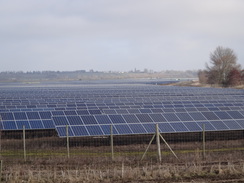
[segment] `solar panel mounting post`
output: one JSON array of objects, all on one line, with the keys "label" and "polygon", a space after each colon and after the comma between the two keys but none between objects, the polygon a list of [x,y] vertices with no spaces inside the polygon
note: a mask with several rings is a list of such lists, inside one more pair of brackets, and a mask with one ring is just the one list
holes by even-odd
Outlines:
[{"label": "solar panel mounting post", "polygon": [[66,133],[67,147],[67,157],[70,158],[70,154],[69,145],[69,138],[68,125],[66,125]]},{"label": "solar panel mounting post", "polygon": [[158,126],[158,124],[156,124],[156,141],[157,145],[158,159],[160,163],[162,159],[161,157],[161,153],[160,142],[160,136]]},{"label": "solar panel mounting post", "polygon": [[110,128],[110,138],[111,152],[111,156],[113,162],[114,160],[114,153],[113,140],[113,125],[111,125]]},{"label": "solar panel mounting post", "polygon": [[205,134],[205,124],[203,124],[202,129],[203,130],[202,133],[203,149],[202,153],[203,157],[203,160],[205,160],[205,155],[206,157],[205,153],[206,149],[205,144],[206,139]]},{"label": "solar panel mounting post", "polygon": [[26,163],[26,141],[25,128],[25,124],[23,127],[23,142],[24,156],[24,160]]}]

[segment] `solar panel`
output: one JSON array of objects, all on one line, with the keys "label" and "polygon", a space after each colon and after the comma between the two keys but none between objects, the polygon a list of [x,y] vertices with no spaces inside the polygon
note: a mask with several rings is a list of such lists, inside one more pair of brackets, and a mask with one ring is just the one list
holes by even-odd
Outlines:
[{"label": "solar panel", "polygon": [[235,121],[233,120],[229,120],[227,121],[223,121],[223,122],[229,129],[234,130],[239,130],[243,128]]},{"label": "solar panel", "polygon": [[139,123],[139,121],[137,117],[133,114],[127,114],[125,115],[124,113],[123,117],[127,123]]},{"label": "solar panel", "polygon": [[98,124],[95,118],[96,117],[89,115],[91,116],[80,116],[82,120],[85,125]]},{"label": "solar panel", "polygon": [[14,112],[13,114],[15,119],[18,120],[27,120],[27,117],[25,112]]},{"label": "solar panel", "polygon": [[197,132],[202,131],[202,128],[195,122],[185,122],[184,124],[187,128],[187,130],[188,128],[190,132]]},{"label": "solar panel", "polygon": [[149,114],[136,114],[136,116],[139,120],[139,121],[143,123],[146,122],[152,122],[154,121],[150,118]]},{"label": "solar panel", "polygon": [[142,125],[143,124],[129,124],[130,129],[131,129],[134,134],[143,134],[147,133],[145,129]]},{"label": "solar panel", "polygon": [[120,135],[127,134],[133,134],[133,133],[129,127],[128,125],[122,124],[120,125],[114,125],[118,132],[118,134],[122,134]]},{"label": "solar panel", "polygon": [[221,121],[210,121],[210,122],[215,128],[217,130],[222,131],[220,130],[225,130],[230,129]]},{"label": "solar panel", "polygon": [[100,124],[112,124],[112,122],[108,116],[106,115],[97,115],[93,116],[95,117],[99,125]]},{"label": "solar panel", "polygon": [[30,129],[31,128],[29,122],[27,121],[16,121],[17,129],[23,129],[24,126],[25,128],[26,129]]},{"label": "solar panel", "polygon": [[193,121],[193,120],[188,113],[176,113],[176,114],[181,121]]},{"label": "solar panel", "polygon": [[166,113],[161,115],[165,116],[163,117],[167,119],[167,121],[171,122],[172,121],[180,121],[180,120],[176,115],[175,113]]},{"label": "solar panel", "polygon": [[205,117],[207,120],[219,120],[219,118],[212,112],[202,112],[202,113]]},{"label": "solar panel", "polygon": [[92,136],[99,136],[104,135],[100,127],[101,126],[86,126],[88,133]]},{"label": "solar panel", "polygon": [[121,115],[108,115],[111,120],[113,124],[120,123],[125,124],[125,121]]},{"label": "solar panel", "polygon": [[84,125],[84,124],[79,116],[67,116],[67,118],[69,125]]}]

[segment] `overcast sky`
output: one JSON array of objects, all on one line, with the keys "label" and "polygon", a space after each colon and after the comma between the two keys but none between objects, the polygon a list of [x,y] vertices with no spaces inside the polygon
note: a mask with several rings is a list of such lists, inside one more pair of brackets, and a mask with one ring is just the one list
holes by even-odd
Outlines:
[{"label": "overcast sky", "polygon": [[238,0],[126,0],[0,0],[0,71],[71,71],[76,70],[117,71],[144,70],[145,68],[156,71],[171,70],[196,70],[205,68],[205,63],[209,62],[209,54],[218,46],[228,47],[234,50],[238,57],[238,62],[244,67],[244,0]]}]

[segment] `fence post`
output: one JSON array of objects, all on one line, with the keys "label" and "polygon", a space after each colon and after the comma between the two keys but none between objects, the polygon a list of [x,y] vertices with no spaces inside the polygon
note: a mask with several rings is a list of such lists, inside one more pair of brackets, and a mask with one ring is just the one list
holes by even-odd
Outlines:
[{"label": "fence post", "polygon": [[110,128],[110,138],[111,152],[111,156],[113,162],[114,160],[114,153],[113,140],[113,125],[111,125]]},{"label": "fence post", "polygon": [[2,182],[2,174],[3,164],[3,160],[1,160],[0,163],[0,182]]},{"label": "fence post", "polygon": [[26,141],[25,128],[25,124],[23,127],[23,141],[24,155],[24,160],[26,163]]},{"label": "fence post", "polygon": [[205,160],[205,150],[206,152],[205,141],[206,140],[205,137],[206,139],[205,134],[205,124],[203,124],[202,130],[203,128],[202,135],[202,141],[203,145],[202,143],[203,147],[201,148],[203,148],[202,152],[203,160]]},{"label": "fence post", "polygon": [[161,152],[160,143],[160,139],[158,127],[158,124],[156,124],[156,137],[157,149],[159,162],[161,162]]},{"label": "fence post", "polygon": [[69,145],[69,138],[68,125],[66,125],[66,134],[67,148],[67,157],[70,158],[70,154]]}]

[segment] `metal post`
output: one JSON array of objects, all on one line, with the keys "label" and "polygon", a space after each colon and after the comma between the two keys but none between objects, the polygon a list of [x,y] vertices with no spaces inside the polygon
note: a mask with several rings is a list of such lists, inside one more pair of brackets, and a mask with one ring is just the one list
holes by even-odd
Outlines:
[{"label": "metal post", "polygon": [[203,128],[202,135],[203,149],[203,154],[202,152],[203,158],[204,161],[205,159],[206,155],[205,157],[206,153],[205,155],[206,150],[205,141],[206,141],[205,132],[205,124],[203,124],[202,130]]},{"label": "metal post", "polygon": [[156,135],[157,134],[154,134],[146,149],[141,159],[141,162],[143,160],[148,150]]},{"label": "metal post", "polygon": [[67,147],[67,157],[70,158],[70,154],[69,145],[69,138],[68,125],[66,125],[66,133]]},{"label": "metal post", "polygon": [[158,124],[156,124],[156,137],[157,149],[159,162],[161,162],[161,152],[160,143],[160,139],[158,127]]},{"label": "metal post", "polygon": [[23,127],[23,141],[24,155],[24,161],[26,161],[26,141],[25,128],[25,124]]},{"label": "metal post", "polygon": [[114,153],[113,140],[113,127],[111,124],[110,131],[110,138],[111,152],[111,156],[113,162],[114,160]]}]

